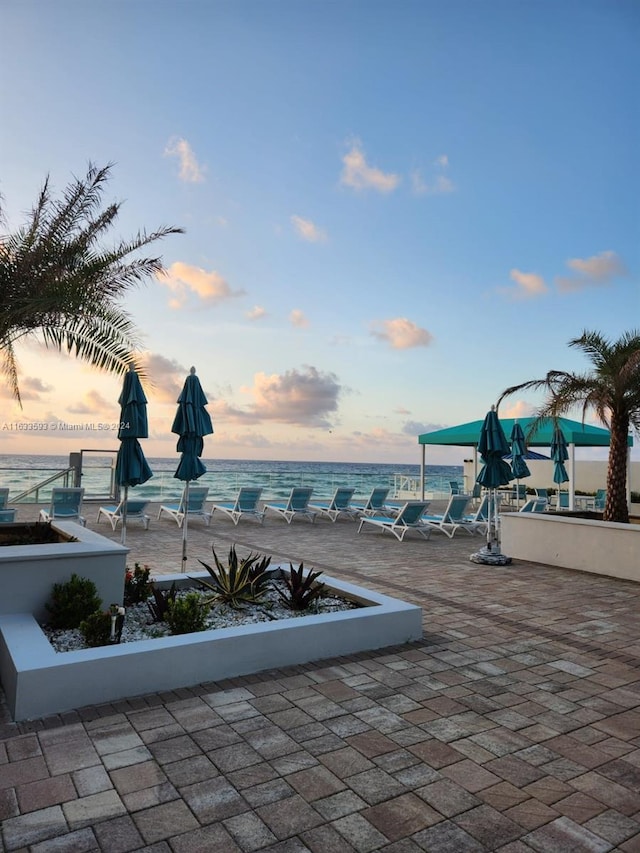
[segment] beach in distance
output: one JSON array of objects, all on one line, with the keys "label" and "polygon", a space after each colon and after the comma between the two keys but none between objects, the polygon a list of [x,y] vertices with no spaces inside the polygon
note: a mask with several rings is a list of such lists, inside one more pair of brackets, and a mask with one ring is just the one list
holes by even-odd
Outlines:
[{"label": "beach in distance", "polygon": [[[264,498],[272,500],[286,497],[294,486],[312,487],[314,498],[329,498],[339,485],[355,488],[355,497],[367,496],[373,487],[390,487],[390,494],[410,481],[416,481],[420,475],[420,465],[396,464],[208,459],[204,457],[203,462],[208,471],[196,482],[209,488],[209,497],[218,500],[231,500],[241,486],[262,486]],[[1,454],[0,459],[0,487],[9,487],[10,501],[18,495],[69,467],[68,456]],[[147,458],[154,476],[145,483],[130,490],[137,497],[144,497],[154,502],[178,499],[185,485],[174,476],[179,460],[177,455],[170,458]],[[82,483],[86,499],[103,497],[109,495],[115,462],[115,452],[85,452],[82,461]],[[462,483],[463,466],[427,465],[426,470],[426,489],[440,491],[452,480]],[[39,495],[40,502],[48,496],[46,488]],[[60,482],[51,485],[64,485]]]}]

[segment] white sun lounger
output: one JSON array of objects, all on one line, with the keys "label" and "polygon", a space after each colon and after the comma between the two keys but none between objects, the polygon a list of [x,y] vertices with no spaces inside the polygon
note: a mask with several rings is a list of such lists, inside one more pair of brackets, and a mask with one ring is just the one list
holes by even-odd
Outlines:
[{"label": "white sun lounger", "polygon": [[264,511],[260,510],[258,505],[262,492],[262,488],[254,487],[241,487],[234,502],[228,502],[214,503],[211,507],[211,511],[212,517],[217,509],[228,516],[236,526],[242,518],[253,518],[262,524],[264,517]]},{"label": "white sun lounger", "polygon": [[385,530],[389,531],[401,542],[409,530],[416,530],[424,539],[429,539],[431,534],[431,528],[422,521],[423,515],[429,505],[430,501],[407,501],[395,517],[361,516],[358,534],[362,531],[364,524],[379,528],[383,534]]}]

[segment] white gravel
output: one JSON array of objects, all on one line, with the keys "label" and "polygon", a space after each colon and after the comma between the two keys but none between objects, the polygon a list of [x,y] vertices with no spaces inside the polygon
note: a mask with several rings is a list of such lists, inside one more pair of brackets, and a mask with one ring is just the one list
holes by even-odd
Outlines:
[{"label": "white gravel", "polygon": [[[336,596],[329,595],[316,600],[310,609],[305,611],[295,611],[286,607],[274,589],[269,589],[261,605],[247,605],[239,609],[234,609],[224,604],[214,604],[210,610],[206,630],[239,626],[263,622],[302,617],[318,613],[327,613],[355,609],[358,605]],[[171,636],[167,623],[154,623],[146,602],[127,607],[121,642],[126,643],[145,639]],[[42,624],[42,629],[57,653],[87,648],[79,629],[69,630],[53,630]],[[278,585],[280,581],[272,581],[272,587]],[[186,594],[186,591],[177,593],[179,597]]]}]

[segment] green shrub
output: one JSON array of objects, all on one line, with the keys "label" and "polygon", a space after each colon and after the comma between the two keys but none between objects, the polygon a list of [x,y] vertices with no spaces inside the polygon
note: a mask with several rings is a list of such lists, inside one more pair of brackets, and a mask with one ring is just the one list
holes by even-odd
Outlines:
[{"label": "green shrub", "polygon": [[150,569],[147,565],[143,566],[136,562],[134,565],[134,570],[127,569],[125,577],[124,600],[124,604],[128,606],[145,601],[151,595],[152,585],[150,581]]},{"label": "green shrub", "polygon": [[97,593],[97,588],[91,580],[78,577],[74,572],[69,581],[54,584],[51,596],[51,601],[46,604],[46,608],[50,615],[49,622],[50,627],[57,630],[65,630],[78,628],[80,623],[102,607],[102,602]]},{"label": "green shrub", "polygon": [[225,567],[219,559],[214,548],[212,548],[215,564],[215,568],[199,560],[211,576],[213,581],[191,578],[213,592],[208,604],[215,601],[225,603],[234,608],[238,608],[247,603],[257,603],[262,600],[269,585],[270,579],[266,572],[272,557],[251,554],[239,560],[235,547],[232,545],[229,552],[228,563]]},{"label": "green shrub", "polygon": [[110,642],[111,620],[111,614],[108,612],[96,611],[90,615],[80,623],[79,628],[86,644],[90,647],[96,647],[108,645]]},{"label": "green shrub", "polygon": [[125,608],[116,604],[112,604],[109,611],[105,612],[95,611],[79,624],[79,628],[87,645],[91,647],[95,647],[119,643],[121,639],[125,615]]},{"label": "green shrub", "polygon": [[284,574],[283,579],[287,589],[283,592],[277,588],[277,592],[284,604],[292,610],[299,611],[307,610],[313,602],[324,595],[326,587],[324,583],[317,583],[317,578],[323,573],[310,571],[305,577],[303,563],[301,562],[298,569],[294,569],[291,563],[289,574]]},{"label": "green shrub", "polygon": [[206,619],[209,608],[207,604],[197,592],[191,592],[168,603],[166,620],[172,634],[176,635],[202,631],[206,625]]}]

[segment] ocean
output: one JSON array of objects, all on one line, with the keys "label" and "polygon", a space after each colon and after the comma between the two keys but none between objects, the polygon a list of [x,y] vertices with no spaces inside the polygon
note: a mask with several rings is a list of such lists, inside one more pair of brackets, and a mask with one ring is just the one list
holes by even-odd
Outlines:
[{"label": "ocean", "polygon": [[[196,482],[209,487],[209,499],[232,500],[241,486],[263,486],[263,499],[275,500],[285,498],[294,486],[312,487],[315,499],[329,499],[338,486],[349,486],[355,489],[354,499],[367,497],[373,487],[389,486],[391,496],[399,490],[406,491],[411,487],[416,488],[420,473],[420,465],[328,462],[300,462],[202,459],[208,471]],[[10,503],[20,496],[20,502],[47,502],[52,486],[74,486],[73,474],[61,475],[69,466],[69,458],[65,456],[21,455],[0,455],[0,487],[8,487]],[[114,494],[115,453],[101,452],[83,452],[81,485],[85,488],[85,500],[103,500]],[[185,484],[173,477],[180,458],[175,456],[171,458],[146,458],[155,476],[146,483],[129,490],[137,497],[144,497],[152,501],[178,500]],[[454,480],[462,484],[463,466],[426,466],[426,491],[449,492],[449,481]],[[21,496],[48,480],[29,495]]]}]

